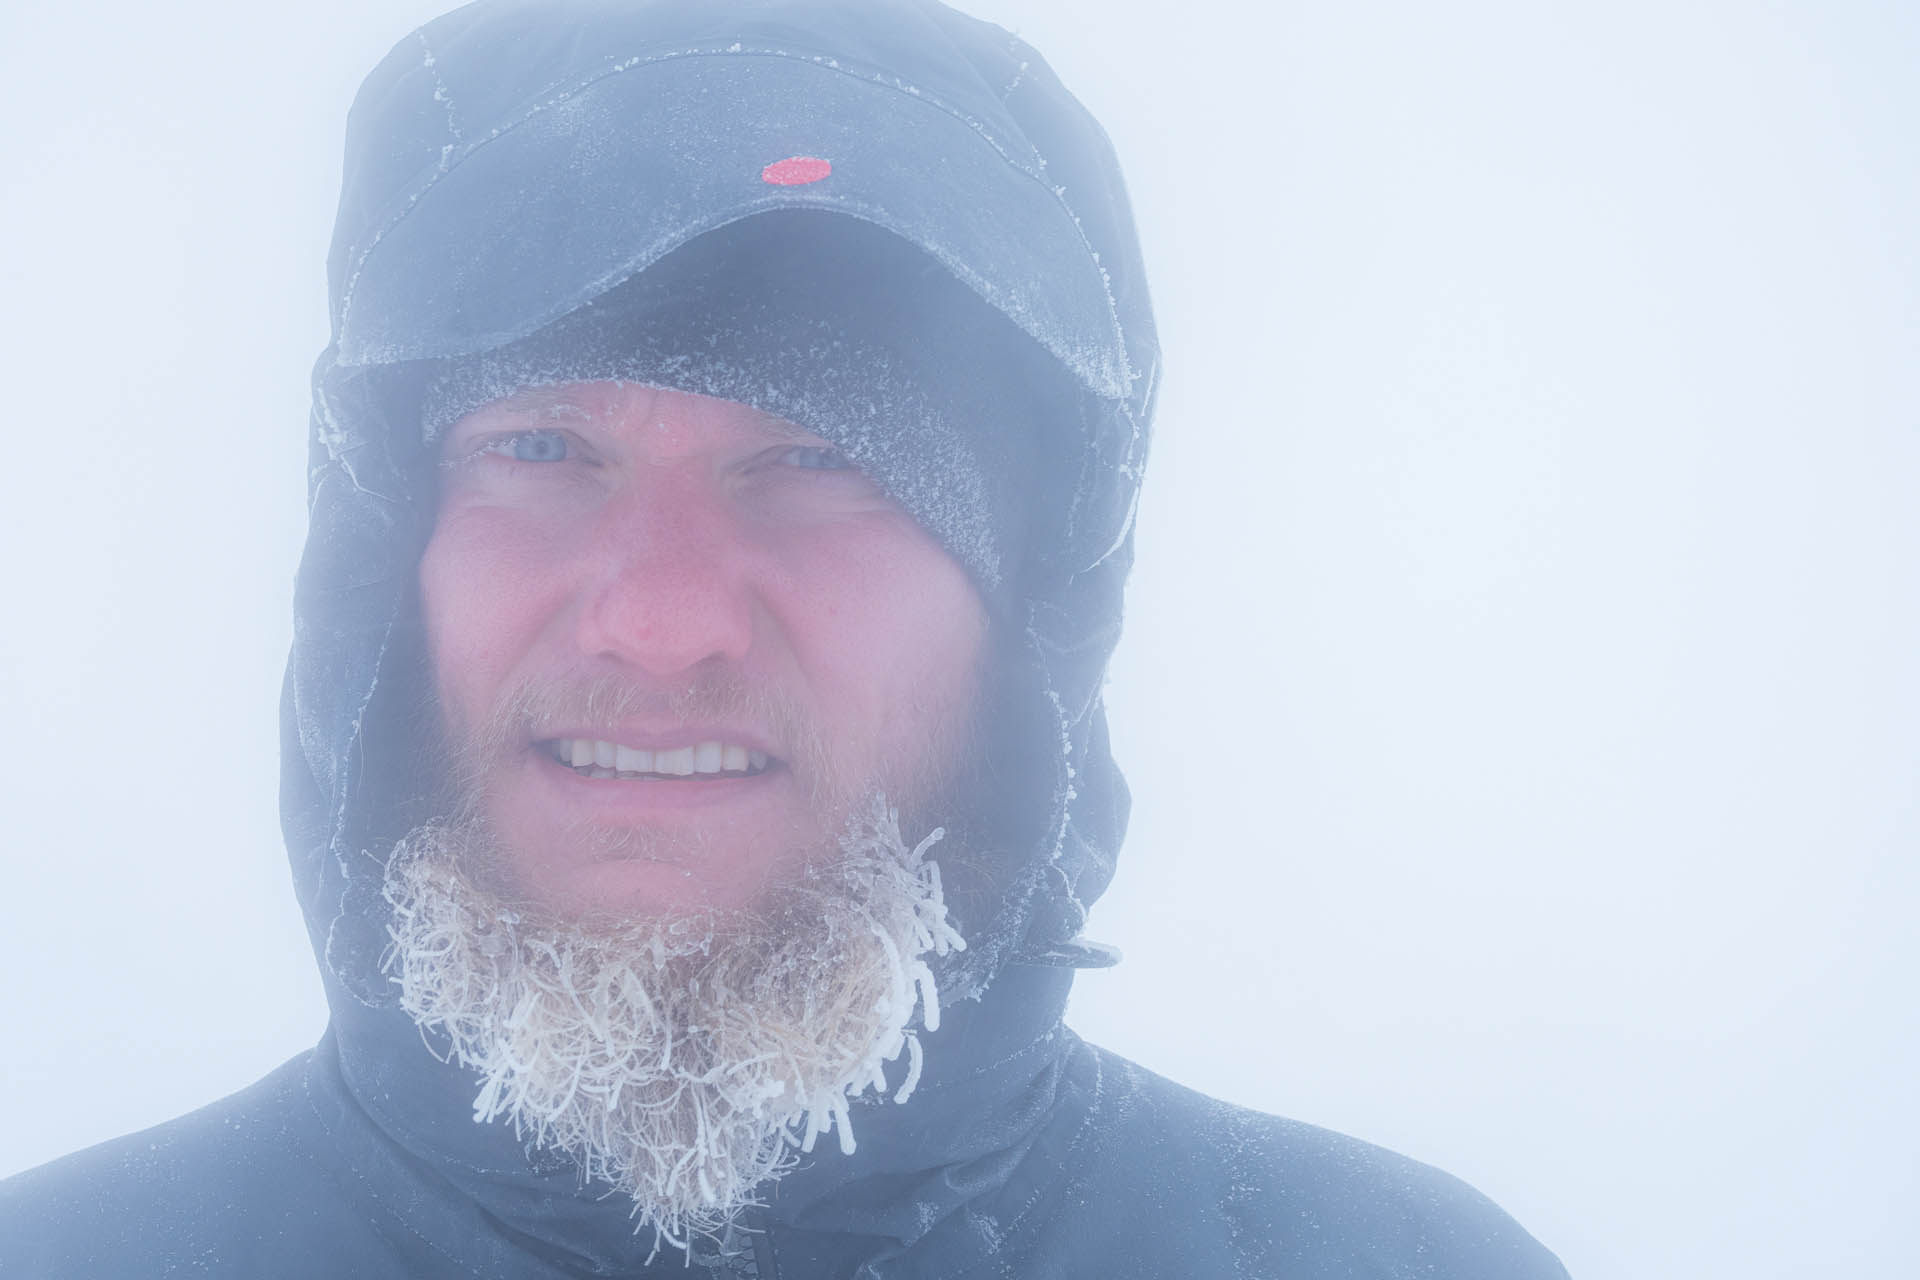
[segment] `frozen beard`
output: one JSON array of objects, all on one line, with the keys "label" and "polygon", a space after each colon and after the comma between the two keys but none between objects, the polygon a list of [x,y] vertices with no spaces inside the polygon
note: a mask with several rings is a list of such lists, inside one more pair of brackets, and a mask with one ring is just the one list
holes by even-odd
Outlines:
[{"label": "frozen beard", "polygon": [[[849,1102],[863,1091],[889,1092],[884,1067],[896,1061],[894,1100],[906,1102],[919,1077],[921,1053],[914,1026],[938,1027],[939,1001],[926,958],[966,946],[947,918],[938,867],[926,857],[939,831],[909,848],[894,813],[876,789],[848,806],[836,848],[811,852],[749,909],[683,908],[628,920],[564,915],[513,890],[475,787],[479,762],[531,707],[565,693],[522,690],[500,718],[455,749],[456,775],[469,793],[450,818],[419,827],[396,846],[385,875],[393,941],[385,960],[407,1012],[425,1030],[445,1038],[452,1059],[479,1074],[475,1121],[507,1120],[524,1141],[570,1154],[586,1175],[632,1197],[636,1224],[678,1245],[722,1232],[767,1179],[780,1175],[831,1128],[845,1153],[855,1150]],[[602,686],[582,695],[603,705],[611,692]]]}]

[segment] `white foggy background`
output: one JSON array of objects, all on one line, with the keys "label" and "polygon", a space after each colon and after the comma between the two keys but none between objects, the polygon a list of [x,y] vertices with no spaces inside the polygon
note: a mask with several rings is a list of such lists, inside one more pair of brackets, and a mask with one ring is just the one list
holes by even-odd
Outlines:
[{"label": "white foggy background", "polygon": [[[1089,932],[1127,952],[1121,968],[1080,978],[1070,1020],[1085,1035],[1211,1094],[1349,1132],[1449,1169],[1489,1193],[1585,1279],[1905,1275],[1920,1247],[1916,1003],[1920,751],[1917,301],[1920,9],[1907,3],[1107,3],[980,0],[970,10],[1021,31],[1109,126],[1129,172],[1159,308],[1168,364],[1126,632],[1110,686],[1116,748],[1136,791],[1132,838]],[[0,894],[0,1175],[173,1116],[240,1087],[314,1041],[325,1013],[278,837],[276,707],[303,514],[307,373],[326,336],[323,266],[350,94],[385,49],[443,5],[403,0],[9,6],[0,26],[0,334],[9,445],[0,478],[5,893]]]}]

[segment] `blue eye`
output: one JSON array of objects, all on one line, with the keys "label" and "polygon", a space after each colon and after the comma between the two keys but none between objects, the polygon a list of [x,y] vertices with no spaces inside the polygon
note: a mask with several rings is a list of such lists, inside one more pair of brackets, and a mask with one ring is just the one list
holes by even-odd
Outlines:
[{"label": "blue eye", "polygon": [[780,457],[780,462],[803,469],[832,470],[846,470],[854,468],[852,462],[838,449],[822,446],[796,446],[785,451]]},{"label": "blue eye", "polygon": [[557,432],[542,430],[530,430],[484,445],[480,452],[494,453],[509,457],[516,461],[537,463],[563,461],[570,455],[567,437]]}]

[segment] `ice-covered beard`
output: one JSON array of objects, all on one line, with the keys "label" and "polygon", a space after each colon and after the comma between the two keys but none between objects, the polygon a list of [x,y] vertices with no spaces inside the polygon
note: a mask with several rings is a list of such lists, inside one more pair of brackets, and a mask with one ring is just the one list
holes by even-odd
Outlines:
[{"label": "ice-covered beard", "polygon": [[926,959],[966,945],[947,917],[938,867],[926,857],[938,831],[909,848],[883,793],[849,805],[836,849],[816,851],[749,910],[685,909],[627,920],[563,916],[514,891],[479,797],[468,796],[448,819],[421,826],[398,844],[389,861],[386,884],[394,940],[385,960],[406,1010],[423,1029],[444,1036],[454,1060],[480,1075],[474,1119],[510,1121],[523,1140],[570,1154],[587,1175],[632,1197],[636,1223],[677,1244],[720,1231],[824,1132],[835,1129],[843,1152],[855,1149],[849,1102],[863,1091],[889,1092],[883,1067],[907,1055],[892,1094],[901,1103],[911,1095],[922,1063],[915,1022],[929,1030],[939,1025],[938,995]]}]

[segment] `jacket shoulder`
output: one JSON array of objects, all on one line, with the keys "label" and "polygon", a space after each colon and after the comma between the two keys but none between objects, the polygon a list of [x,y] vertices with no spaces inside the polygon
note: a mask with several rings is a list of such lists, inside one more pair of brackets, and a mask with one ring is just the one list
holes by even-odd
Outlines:
[{"label": "jacket shoulder", "polygon": [[1080,1186],[1065,1197],[1065,1218],[1093,1218],[1088,1227],[1040,1233],[1071,1244],[1082,1260],[1032,1274],[1083,1275],[1086,1246],[1113,1253],[1104,1275],[1138,1277],[1213,1275],[1321,1280],[1359,1276],[1432,1280],[1567,1280],[1559,1260],[1493,1202],[1457,1177],[1391,1151],[1320,1127],[1231,1105],[1198,1093],[1105,1050],[1083,1045],[1081,1079],[1090,1081],[1092,1100],[1072,1157],[1061,1162]]},{"label": "jacket shoulder", "polygon": [[318,1126],[305,1094],[309,1053],[300,1055],[241,1092],[153,1128],[108,1141],[0,1181],[0,1275],[28,1277],[137,1277],[177,1275],[305,1275],[303,1260],[322,1256],[339,1239],[346,1200],[334,1182],[337,1174],[320,1155]]}]

